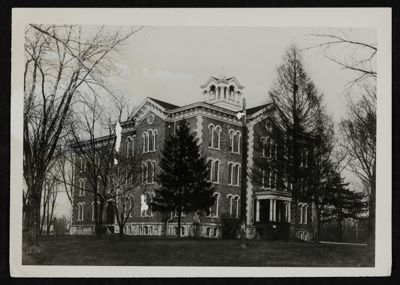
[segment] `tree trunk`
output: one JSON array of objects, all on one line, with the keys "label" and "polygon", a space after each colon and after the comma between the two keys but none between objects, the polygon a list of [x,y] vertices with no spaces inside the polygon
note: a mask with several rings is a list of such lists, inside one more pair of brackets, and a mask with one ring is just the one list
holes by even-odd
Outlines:
[{"label": "tree trunk", "polygon": [[34,245],[37,246],[39,245],[40,227],[40,218],[41,196],[41,189],[42,185],[39,181],[38,183],[28,186],[29,187],[28,191],[30,195],[28,202],[29,211],[26,216],[29,225],[28,240],[28,246],[30,247]]},{"label": "tree trunk", "polygon": [[119,239],[122,240],[123,240],[124,236],[124,231],[123,233],[124,225],[123,224],[119,224]]},{"label": "tree trunk", "polygon": [[99,209],[98,226],[98,228],[96,232],[96,236],[97,238],[101,238],[102,234],[103,217],[104,203],[105,202],[101,199],[100,198]]}]

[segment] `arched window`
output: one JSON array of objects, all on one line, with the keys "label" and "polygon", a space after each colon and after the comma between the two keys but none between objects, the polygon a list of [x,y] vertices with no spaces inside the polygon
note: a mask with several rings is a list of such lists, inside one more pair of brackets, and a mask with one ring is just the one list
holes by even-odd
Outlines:
[{"label": "arched window", "polygon": [[271,140],[269,137],[266,141],[265,148],[265,152],[266,156],[270,158],[271,156]]},{"label": "arched window", "polygon": [[229,215],[232,216],[233,210],[233,205],[234,207],[233,202],[233,196],[232,194],[228,194],[227,197],[227,198],[229,201]]},{"label": "arched window", "polygon": [[213,182],[217,182],[218,184],[219,180],[219,168],[220,162],[219,160],[215,160],[213,164],[213,172],[212,177],[213,175],[212,180]]},{"label": "arched window", "polygon": [[220,140],[221,128],[220,126],[216,126],[214,130],[213,141],[213,148],[220,149]]},{"label": "arched window", "polygon": [[266,188],[270,188],[271,184],[271,171],[270,171],[266,170],[268,171],[263,171],[263,187]]},{"label": "arched window", "polygon": [[270,186],[272,189],[275,189],[277,184],[277,175],[276,171],[271,170],[270,173],[270,177],[271,181]]},{"label": "arched window", "polygon": [[211,85],[210,88],[210,99],[215,99],[216,97],[216,89],[215,85]]},{"label": "arched window", "polygon": [[212,159],[209,159],[207,162],[208,176],[208,180],[211,181],[212,181],[212,166],[213,162]]},{"label": "arched window", "polygon": [[155,181],[156,169],[155,171],[156,167],[156,162],[154,161],[152,161],[152,183],[156,182]]},{"label": "arched window", "polygon": [[86,170],[86,166],[85,161],[83,156],[80,156],[79,158],[80,162],[80,166],[79,167],[81,172]]},{"label": "arched window", "polygon": [[228,184],[231,185],[233,184],[233,163],[228,163]]},{"label": "arched window", "polygon": [[231,129],[229,132],[230,138],[230,143],[229,148],[230,152],[235,153],[240,153],[240,148],[241,132],[239,131],[235,131]]},{"label": "arched window", "polygon": [[139,235],[143,235],[143,230],[142,226],[139,226]]},{"label": "arched window", "polygon": [[229,99],[231,100],[235,100],[234,95],[235,89],[233,85],[229,86]]},{"label": "arched window", "polygon": [[209,147],[215,149],[220,149],[220,138],[221,132],[222,130],[220,126],[214,126],[213,124],[209,124],[208,129],[209,127],[211,137],[209,143]]},{"label": "arched window", "polygon": [[148,136],[147,132],[143,132],[142,137],[142,147],[143,153],[145,153],[149,150],[147,149],[148,143]]},{"label": "arched window", "polygon": [[234,132],[235,131],[231,130],[229,132],[230,139],[229,150],[230,152],[234,152]]},{"label": "arched window", "polygon": [[77,220],[80,221],[84,221],[84,213],[85,203],[78,203],[77,206],[78,210],[77,217],[78,215]]},{"label": "arched window", "polygon": [[152,130],[148,130],[148,145],[149,143],[148,148],[149,151],[154,151],[154,131]]},{"label": "arched window", "polygon": [[241,141],[241,133],[242,132],[238,131],[236,133],[236,142],[235,140],[234,144],[236,147],[236,151],[234,152],[239,153],[240,153]]},{"label": "arched window", "polygon": [[235,196],[234,198],[235,210],[235,214],[236,212],[235,217],[238,218],[239,216],[239,201],[240,197],[239,196]]},{"label": "arched window", "polygon": [[272,132],[272,123],[268,121],[266,124],[266,128],[268,132]]},{"label": "arched window", "polygon": [[132,155],[132,140],[129,136],[126,140],[126,157],[131,157]]},{"label": "arched window", "polygon": [[79,180],[79,196],[85,196],[86,188],[86,180],[82,178],[80,179]]},{"label": "arched window", "polygon": [[145,184],[147,183],[147,168],[146,163],[143,162],[141,166],[142,170],[142,183]]},{"label": "arched window", "polygon": [[146,166],[147,174],[146,172],[147,179],[147,183],[153,183],[154,178],[153,177],[152,164],[150,160],[148,160],[147,163],[147,168]]},{"label": "arched window", "polygon": [[[92,218],[91,216],[93,222],[95,219],[95,202],[93,202],[91,203],[92,209],[92,214],[91,212]],[[101,202],[97,201],[97,205],[101,204],[99,203]]]},{"label": "arched window", "polygon": [[240,168],[241,170],[240,164],[236,163],[229,163],[228,166],[229,179],[229,183],[227,183],[231,185],[238,186],[239,185],[240,177]]},{"label": "arched window", "polygon": [[266,156],[265,151],[265,139],[263,136],[261,139],[261,143],[262,157],[265,157]]},{"label": "arched window", "polygon": [[220,194],[217,192],[215,192],[213,196],[215,197],[215,201],[213,205],[210,207],[209,212],[210,210],[209,216],[212,217],[218,217],[219,204],[219,200]]}]

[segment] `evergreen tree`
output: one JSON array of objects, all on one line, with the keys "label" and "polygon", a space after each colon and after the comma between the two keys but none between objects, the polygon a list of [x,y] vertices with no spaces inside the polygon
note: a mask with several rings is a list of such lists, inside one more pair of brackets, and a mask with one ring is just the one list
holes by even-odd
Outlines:
[{"label": "evergreen tree", "polygon": [[[269,92],[270,99],[276,112],[275,121],[284,134],[279,151],[278,159],[273,167],[279,171],[281,179],[280,185],[282,188],[292,192],[293,201],[296,205],[299,200],[305,201],[309,200],[307,187],[308,175],[307,162],[313,151],[312,147],[314,143],[313,131],[316,125],[316,113],[320,105],[321,99],[321,95],[305,70],[300,51],[293,45],[287,50],[283,60],[283,64],[277,70],[278,74],[277,78],[273,86]],[[294,221],[297,223],[297,214],[295,211]]]},{"label": "evergreen tree", "polygon": [[343,241],[343,230],[342,226],[344,221],[348,219],[353,219],[357,220],[360,214],[366,212],[368,205],[365,201],[365,195],[363,192],[359,192],[353,191],[348,188],[349,183],[345,183],[343,178],[337,173],[334,177],[332,185],[326,196],[325,204],[327,208],[324,213],[325,217],[331,220],[334,219],[337,225],[339,241]]},{"label": "evergreen tree", "polygon": [[176,212],[178,219],[178,238],[181,233],[180,229],[182,213],[187,212],[204,211],[208,212],[214,202],[213,189],[212,183],[208,179],[208,168],[205,158],[201,156],[198,140],[193,132],[191,132],[188,123],[183,120],[177,123],[175,134],[170,136],[165,143],[160,164],[161,171],[158,177],[159,188],[155,190],[155,196],[151,205],[152,209],[163,212],[167,212],[172,211]]}]

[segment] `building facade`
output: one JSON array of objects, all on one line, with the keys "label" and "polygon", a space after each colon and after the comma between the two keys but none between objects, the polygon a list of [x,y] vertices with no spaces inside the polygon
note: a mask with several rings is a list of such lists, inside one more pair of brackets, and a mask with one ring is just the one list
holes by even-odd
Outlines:
[{"label": "building facade", "polygon": [[[269,163],[275,159],[279,159],[279,142],[282,138],[281,131],[276,127],[272,118],[272,107],[267,104],[247,109],[246,114],[247,142],[242,140],[243,124],[237,115],[242,109],[243,86],[233,77],[211,77],[201,88],[204,101],[182,106],[178,106],[152,98],[146,98],[135,111],[131,119],[122,124],[121,146],[120,151],[128,157],[134,153],[140,153],[140,160],[142,171],[142,179],[133,196],[129,198],[129,205],[133,208],[124,229],[126,235],[176,235],[177,227],[177,217],[172,213],[163,213],[153,212],[148,206],[157,185],[154,179],[157,175],[162,148],[167,137],[173,133],[177,121],[185,119],[198,137],[202,154],[207,158],[209,169],[209,178],[215,185],[216,200],[208,216],[186,213],[182,219],[181,228],[181,236],[200,236],[214,238],[221,237],[220,225],[221,217],[240,218],[241,199],[246,199],[246,214],[247,234],[248,238],[287,239],[289,236],[311,241],[311,211],[307,203],[293,204],[290,187],[279,187],[276,172],[262,171],[262,176],[257,183],[251,176],[247,180],[246,197],[241,197],[241,175],[243,149],[247,150],[247,172],[251,174],[256,165]],[[71,234],[89,234],[94,233],[93,197],[78,190],[74,193]],[[103,221],[109,232],[118,232],[119,228],[115,221],[111,204],[106,204],[103,215]],[[76,183],[83,183],[85,178],[76,173]],[[296,213],[299,218],[295,226],[293,217]]]}]

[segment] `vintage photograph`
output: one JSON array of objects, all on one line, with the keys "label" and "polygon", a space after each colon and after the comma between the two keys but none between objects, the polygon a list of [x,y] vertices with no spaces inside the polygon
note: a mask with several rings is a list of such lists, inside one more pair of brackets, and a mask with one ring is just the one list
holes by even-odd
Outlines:
[{"label": "vintage photograph", "polygon": [[325,27],[233,26],[68,24],[31,22],[23,26],[23,80],[22,137],[22,166],[21,245],[21,265],[105,266],[296,267],[376,267],[377,135],[378,30],[374,27]]}]

